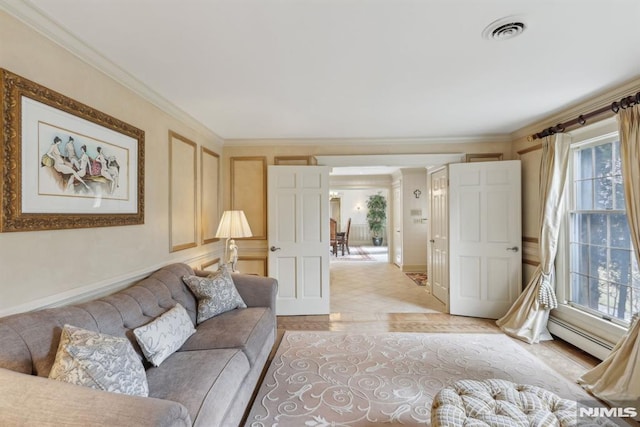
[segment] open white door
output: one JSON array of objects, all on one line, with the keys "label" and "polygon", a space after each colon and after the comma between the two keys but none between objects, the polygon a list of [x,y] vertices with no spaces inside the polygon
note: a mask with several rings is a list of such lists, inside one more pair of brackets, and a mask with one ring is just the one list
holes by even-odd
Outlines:
[{"label": "open white door", "polygon": [[521,169],[520,160],[508,161],[449,164],[450,256],[450,314],[497,319],[506,313],[521,291]]},{"label": "open white door", "polygon": [[431,196],[430,201],[430,247],[428,265],[428,280],[431,286],[432,294],[446,306],[449,304],[449,233],[448,168],[445,166],[430,172],[430,192]]},{"label": "open white door", "polygon": [[276,307],[278,315],[305,315],[326,314],[330,313],[329,278],[329,168],[324,166],[268,166],[268,234],[269,256],[268,262],[269,276],[276,278],[279,284]]}]

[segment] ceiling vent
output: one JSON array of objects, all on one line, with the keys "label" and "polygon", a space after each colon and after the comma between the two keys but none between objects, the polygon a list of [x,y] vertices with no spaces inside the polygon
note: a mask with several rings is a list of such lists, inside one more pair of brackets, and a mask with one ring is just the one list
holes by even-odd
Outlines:
[{"label": "ceiling vent", "polygon": [[493,22],[485,28],[482,34],[483,38],[490,40],[505,40],[513,38],[523,33],[526,27],[526,25],[515,17],[506,17]]}]

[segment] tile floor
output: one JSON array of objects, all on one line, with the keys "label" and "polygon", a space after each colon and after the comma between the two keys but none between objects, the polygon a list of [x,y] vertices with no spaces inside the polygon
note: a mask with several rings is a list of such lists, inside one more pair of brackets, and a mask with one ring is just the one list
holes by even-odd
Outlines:
[{"label": "tile floor", "polygon": [[331,297],[330,308],[332,313],[441,313],[445,306],[428,293],[424,287],[418,286],[394,265],[386,262],[357,261],[345,262],[330,263],[330,287]]}]

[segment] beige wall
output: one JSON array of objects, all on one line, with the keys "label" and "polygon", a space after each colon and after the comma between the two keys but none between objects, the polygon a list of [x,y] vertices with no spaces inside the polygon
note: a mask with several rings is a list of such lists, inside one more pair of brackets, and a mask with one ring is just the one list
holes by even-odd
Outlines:
[{"label": "beige wall", "polygon": [[198,130],[164,112],[15,19],[0,11],[0,67],[47,87],[119,119],[145,131],[146,143],[145,184],[145,225],[134,226],[29,232],[0,233],[0,315],[19,310],[29,309],[90,291],[106,289],[115,282],[124,282],[172,261],[185,260],[195,264],[211,255],[219,244],[201,245],[184,251],[169,253],[168,148],[168,131],[172,130],[197,143],[219,153],[222,149],[222,141],[212,133],[202,129]]}]

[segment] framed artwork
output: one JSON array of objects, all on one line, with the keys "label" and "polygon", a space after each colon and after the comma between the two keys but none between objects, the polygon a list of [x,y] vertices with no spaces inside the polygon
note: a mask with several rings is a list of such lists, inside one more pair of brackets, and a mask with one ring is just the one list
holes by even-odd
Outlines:
[{"label": "framed artwork", "polygon": [[267,168],[266,157],[230,157],[231,191],[231,209],[244,211],[253,234],[249,239],[259,240],[267,238]]},{"label": "framed artwork", "polygon": [[220,218],[219,193],[220,179],[220,158],[218,154],[205,147],[201,147],[201,240],[203,244],[208,244],[219,240],[215,236]]},{"label": "framed artwork", "polygon": [[197,201],[196,189],[197,183],[197,166],[196,162],[197,152],[197,147],[196,143],[172,131],[169,131],[169,204],[170,222],[169,226],[170,238],[170,251],[174,252],[197,246],[196,228],[196,221],[197,213],[196,209]]},{"label": "framed artwork", "polygon": [[144,224],[144,131],[6,70],[0,69],[2,109],[0,120],[3,142],[0,158],[2,205],[0,211],[0,231],[9,232]]}]

